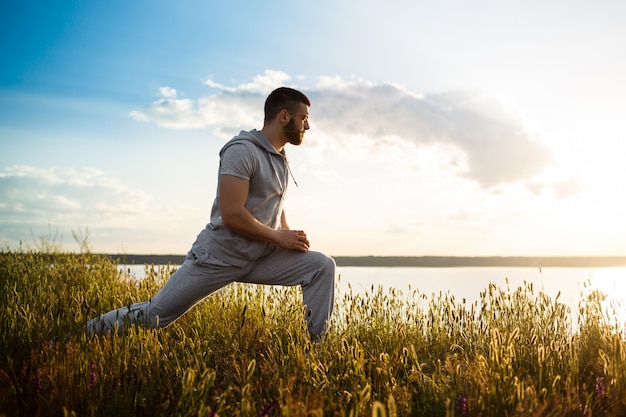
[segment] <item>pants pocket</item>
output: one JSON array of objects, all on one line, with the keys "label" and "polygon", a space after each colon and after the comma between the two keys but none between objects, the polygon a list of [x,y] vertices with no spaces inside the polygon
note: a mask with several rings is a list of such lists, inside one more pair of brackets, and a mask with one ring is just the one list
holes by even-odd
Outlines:
[{"label": "pants pocket", "polygon": [[192,260],[196,265],[212,266],[225,267],[232,267],[233,265],[219,259],[212,255],[207,251],[202,249],[196,250],[194,249],[188,253],[187,258]]},{"label": "pants pocket", "polygon": [[205,260],[209,258],[209,253],[203,249],[195,248],[188,252],[187,258],[193,260],[194,264],[199,265],[203,264]]}]

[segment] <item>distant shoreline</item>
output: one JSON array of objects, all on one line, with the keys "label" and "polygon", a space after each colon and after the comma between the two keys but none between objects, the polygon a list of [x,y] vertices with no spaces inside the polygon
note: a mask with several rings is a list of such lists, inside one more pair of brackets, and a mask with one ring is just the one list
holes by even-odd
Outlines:
[{"label": "distant shoreline", "polygon": [[[526,257],[510,256],[476,257],[433,256],[333,256],[337,265],[343,267],[425,267],[429,268],[442,267],[446,268],[455,267],[622,267],[626,266],[626,256],[615,256],[605,257],[587,256],[565,257]],[[179,265],[183,263],[186,255],[138,255],[108,254],[112,259],[124,264],[145,264],[164,265],[169,263]]]}]

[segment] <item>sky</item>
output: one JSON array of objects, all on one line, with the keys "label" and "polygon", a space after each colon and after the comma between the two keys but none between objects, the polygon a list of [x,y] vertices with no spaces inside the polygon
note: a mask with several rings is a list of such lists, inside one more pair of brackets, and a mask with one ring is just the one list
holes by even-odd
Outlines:
[{"label": "sky", "polygon": [[626,1],[403,1],[233,2],[143,0],[77,1],[52,2],[7,0],[0,7],[0,203],[0,248],[36,247],[42,241],[52,241],[74,252],[85,237],[94,252],[138,254],[185,254],[207,222],[216,190],[219,148],[239,131],[262,128],[263,103],[270,90],[283,85],[301,89],[311,100],[309,129],[301,146],[285,148],[297,185],[290,183],[286,211],[290,226],[306,231],[313,249],[337,256],[626,256],[626,202],[625,125],[626,95]]}]

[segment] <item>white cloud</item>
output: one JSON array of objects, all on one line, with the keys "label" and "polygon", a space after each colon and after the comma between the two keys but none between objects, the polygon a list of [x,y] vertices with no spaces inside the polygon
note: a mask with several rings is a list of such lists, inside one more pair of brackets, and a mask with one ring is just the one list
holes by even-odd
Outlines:
[{"label": "white cloud", "polygon": [[206,80],[204,84],[216,90],[217,93],[201,97],[196,100],[177,98],[177,91],[170,87],[162,87],[160,91],[162,97],[142,109],[131,111],[130,117],[139,121],[156,123],[160,127],[182,129],[207,128],[213,128],[215,133],[222,136],[231,129],[227,135],[232,136],[232,131],[238,129],[242,126],[257,124],[262,117],[263,105],[266,95],[277,87],[285,84],[292,77],[280,71],[265,70],[264,74],[255,76],[252,82],[238,85],[234,87],[225,86],[210,79]]},{"label": "white cloud", "polygon": [[126,235],[134,230],[140,230],[138,239],[143,239],[149,244],[157,241],[152,230],[155,223],[151,197],[145,193],[134,189],[96,169],[88,168],[79,169],[71,168],[44,168],[29,166],[15,165],[0,170],[0,194],[2,201],[0,205],[0,245],[17,246],[20,241],[29,245],[29,236],[37,242],[41,240],[48,242],[63,243],[63,238],[71,237],[76,229],[85,227],[85,231],[79,233],[88,235],[90,242],[94,240],[98,242],[99,248],[114,251],[120,235]]},{"label": "white cloud", "polygon": [[3,197],[3,203],[0,207],[0,225],[8,223],[46,223],[63,224],[68,217],[74,225],[78,220],[98,224],[106,223],[111,219],[118,220],[120,216],[139,216],[144,212],[150,199],[147,194],[133,189],[97,170],[92,169],[56,168],[40,168],[29,166],[11,166],[0,171],[0,193]]},{"label": "white cloud", "polygon": [[[327,138],[331,146],[341,145],[347,151],[354,153],[355,138],[361,146],[366,143],[373,153],[402,141],[411,144],[416,154],[434,146],[450,150],[448,165],[454,172],[487,188],[496,188],[509,184],[531,180],[552,164],[554,158],[551,151],[530,134],[521,117],[510,111],[510,105],[492,96],[472,91],[456,91],[436,93],[419,93],[395,84],[377,84],[364,79],[345,80],[339,77],[322,77],[314,88],[302,90],[312,99],[312,124],[318,137]],[[268,71],[255,77],[252,82],[228,87],[207,79],[204,83],[218,91],[194,100],[176,98],[173,88],[163,87],[163,97],[142,109],[131,112],[130,116],[137,120],[155,123],[162,127],[186,129],[191,128],[212,128],[219,136],[229,136],[245,126],[255,126],[262,117],[263,102],[268,92],[290,80],[290,76],[281,71]]]},{"label": "white cloud", "polygon": [[248,92],[259,93],[265,96],[278,86],[285,85],[287,81],[291,79],[289,75],[281,71],[270,70],[266,70],[263,74],[253,77],[253,81],[250,83],[241,84],[235,87],[228,87],[215,82],[211,79],[204,80],[204,84],[223,92],[236,93]]},{"label": "white cloud", "polygon": [[168,98],[175,98],[177,97],[177,93],[176,89],[166,86],[159,88],[160,95],[163,97]]},{"label": "white cloud", "polygon": [[237,125],[241,126],[250,123],[256,123],[259,114],[262,114],[264,95],[257,93],[249,93],[223,91],[214,95],[202,97],[196,100],[165,97],[159,99],[141,110],[135,110],[130,113],[130,117],[136,120],[146,122],[153,122],[162,127],[180,129],[205,128],[209,127],[220,129]]},{"label": "white cloud", "polygon": [[572,176],[559,182],[554,185],[554,190],[556,195],[561,198],[564,198],[572,196],[580,192],[585,188],[584,184],[580,178]]},{"label": "white cloud", "polygon": [[485,187],[492,187],[530,178],[541,173],[543,169],[551,163],[553,158],[551,151],[531,137],[521,120],[513,114],[507,112],[505,106],[493,97],[473,92],[462,91],[434,94],[418,94],[392,84],[377,85],[364,80],[344,82],[335,78],[331,84],[326,79],[319,85],[323,87],[309,93],[316,108],[315,126],[332,134],[339,140],[361,135],[382,143],[387,137],[409,142],[417,146],[416,153],[421,147],[446,144],[459,148],[464,153],[467,166],[464,175]]}]

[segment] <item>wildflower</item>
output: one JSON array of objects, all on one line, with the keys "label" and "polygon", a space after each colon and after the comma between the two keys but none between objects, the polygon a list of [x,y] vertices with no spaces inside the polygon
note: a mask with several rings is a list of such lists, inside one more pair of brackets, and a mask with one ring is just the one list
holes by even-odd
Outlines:
[{"label": "wildflower", "polygon": [[114,378],[111,382],[111,389],[113,392],[117,392],[119,387],[120,387],[120,383],[118,379],[116,378]]},{"label": "wildflower", "polygon": [[40,374],[39,368],[37,368],[35,372],[35,374],[33,378],[33,382],[36,392],[39,393],[42,391],[42,380]]},{"label": "wildflower", "polygon": [[601,377],[597,377],[599,378],[596,378],[595,390],[598,397],[600,398],[604,398],[605,396],[605,391],[604,387],[603,380]]},{"label": "wildflower", "polygon": [[97,381],[96,365],[94,361],[90,361],[90,366],[89,385],[92,389],[96,385]]},{"label": "wildflower", "polygon": [[265,417],[270,415],[274,410],[278,404],[278,400],[271,401],[273,402],[267,403],[260,411],[259,410],[258,417]]},{"label": "wildflower", "polygon": [[456,409],[457,413],[461,414],[459,415],[465,416],[467,411],[467,398],[461,395],[460,394],[457,398]]},{"label": "wildflower", "polygon": [[586,417],[592,417],[592,410],[590,406],[588,405],[583,405],[583,404],[579,402],[579,410],[582,415]]}]

